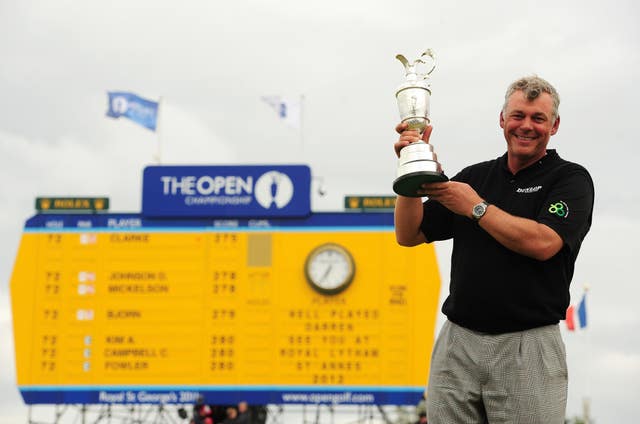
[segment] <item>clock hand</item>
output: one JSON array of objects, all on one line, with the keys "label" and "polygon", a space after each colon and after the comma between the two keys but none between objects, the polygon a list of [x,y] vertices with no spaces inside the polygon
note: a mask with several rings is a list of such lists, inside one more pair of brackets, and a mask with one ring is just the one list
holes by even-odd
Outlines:
[{"label": "clock hand", "polygon": [[319,281],[324,281],[328,276],[329,275],[332,268],[332,265],[330,264],[327,269],[322,276]]}]

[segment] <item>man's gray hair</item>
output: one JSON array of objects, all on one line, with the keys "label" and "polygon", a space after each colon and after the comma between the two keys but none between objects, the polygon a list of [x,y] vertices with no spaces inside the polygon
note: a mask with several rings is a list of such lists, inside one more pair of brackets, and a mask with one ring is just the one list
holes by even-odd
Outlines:
[{"label": "man's gray hair", "polygon": [[531,101],[535,100],[541,93],[546,92],[551,96],[553,103],[552,120],[554,121],[559,115],[559,107],[560,99],[557,91],[549,82],[535,75],[521,78],[513,82],[508,88],[505,95],[505,100],[502,111],[504,112],[506,109],[509,97],[517,91],[522,91],[526,98]]}]

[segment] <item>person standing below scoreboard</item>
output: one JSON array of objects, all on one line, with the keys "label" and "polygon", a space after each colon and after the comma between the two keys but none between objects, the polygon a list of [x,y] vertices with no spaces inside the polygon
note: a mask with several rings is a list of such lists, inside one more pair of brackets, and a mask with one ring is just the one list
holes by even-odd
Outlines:
[{"label": "person standing below scoreboard", "polygon": [[[502,157],[467,167],[449,181],[424,184],[419,194],[429,197],[424,204],[420,198],[398,196],[395,209],[395,230],[398,244],[410,246],[453,238],[450,292],[441,309],[448,319],[440,331],[433,351],[427,393],[427,419],[430,424],[469,423],[564,424],[567,395],[567,376],[566,355],[558,324],[563,319],[570,299],[569,288],[581,243],[591,226],[594,197],[594,183],[585,168],[565,160],[546,146],[560,125],[558,93],[553,86],[541,78],[534,76],[519,79],[509,86],[499,120],[507,145],[507,152]],[[396,128],[401,136],[394,146],[397,156],[403,147],[420,139],[419,133],[400,123]],[[432,130],[429,125],[421,138],[428,143]]]}]

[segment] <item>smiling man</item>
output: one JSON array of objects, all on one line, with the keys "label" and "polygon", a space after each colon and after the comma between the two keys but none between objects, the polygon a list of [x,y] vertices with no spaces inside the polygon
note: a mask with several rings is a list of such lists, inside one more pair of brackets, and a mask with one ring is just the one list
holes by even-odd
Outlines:
[{"label": "smiling man", "polygon": [[[507,152],[502,157],[465,168],[448,182],[425,184],[422,192],[429,200],[398,196],[395,212],[396,239],[401,245],[410,246],[453,238],[449,295],[441,308],[447,319],[439,334],[432,357],[427,394],[428,423],[563,423],[567,396],[567,372],[565,351],[558,324],[564,317],[569,301],[569,288],[580,246],[591,225],[594,194],[593,182],[585,168],[560,158],[556,151],[547,149],[550,138],[557,133],[560,123],[558,94],[553,86],[541,78],[534,76],[520,79],[509,85],[499,120],[507,145]],[[400,123],[396,129],[401,136],[394,146],[397,154],[403,147],[420,139],[419,134]],[[428,127],[421,138],[428,143],[433,128]]]}]

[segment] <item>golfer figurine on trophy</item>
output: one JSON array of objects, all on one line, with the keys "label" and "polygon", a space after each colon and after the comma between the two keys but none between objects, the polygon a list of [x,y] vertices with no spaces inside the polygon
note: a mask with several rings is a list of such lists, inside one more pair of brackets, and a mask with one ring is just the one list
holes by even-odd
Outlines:
[{"label": "golfer figurine on trophy", "polygon": [[[429,77],[435,66],[435,59],[433,50],[429,49],[411,64],[403,55],[399,54],[395,57],[405,66],[405,82],[396,90],[396,97],[402,122],[408,124],[408,129],[416,130],[422,135],[425,129],[429,124],[431,86]],[[421,140],[413,143],[401,149],[398,161],[397,176],[393,184],[394,193],[409,197],[422,197],[418,193],[422,184],[432,182],[442,182],[448,180],[443,171],[431,144]],[[423,74],[418,74],[417,68],[418,64],[425,64],[429,70]]]}]

